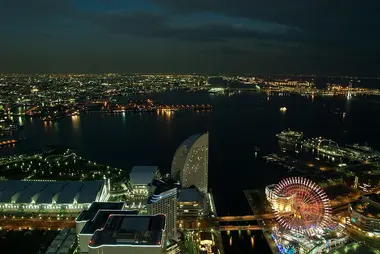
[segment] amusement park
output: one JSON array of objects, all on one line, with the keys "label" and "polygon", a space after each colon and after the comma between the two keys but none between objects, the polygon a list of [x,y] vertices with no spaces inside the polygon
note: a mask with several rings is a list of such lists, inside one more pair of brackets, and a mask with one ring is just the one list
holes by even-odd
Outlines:
[{"label": "amusement park", "polygon": [[341,246],[349,241],[348,235],[344,233],[344,225],[335,222],[332,216],[332,210],[329,199],[323,189],[309,179],[302,177],[290,177],[282,180],[277,184],[267,186],[265,191],[267,199],[271,206],[278,224],[272,228],[271,237],[275,243],[279,252],[288,254],[299,253],[319,253],[328,252],[333,249]]}]

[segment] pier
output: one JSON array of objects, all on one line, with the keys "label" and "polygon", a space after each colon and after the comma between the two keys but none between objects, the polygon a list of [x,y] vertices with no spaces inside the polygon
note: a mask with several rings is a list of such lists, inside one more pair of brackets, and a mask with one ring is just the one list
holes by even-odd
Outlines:
[{"label": "pier", "polygon": [[212,106],[207,104],[207,105],[204,104],[200,105],[196,104],[198,105],[166,105],[158,106],[157,109],[159,111],[187,111],[204,110],[211,110],[212,108]]},{"label": "pier", "polygon": [[196,104],[198,105],[156,105],[158,106],[150,105],[140,105],[126,106],[116,105],[116,107],[102,107],[101,109],[93,110],[89,109],[85,109],[84,112],[89,113],[112,113],[110,114],[119,113],[138,113],[161,112],[165,112],[188,111],[205,111],[212,110],[212,106],[210,105],[203,105],[205,104],[200,105]]},{"label": "pier", "polygon": [[[278,141],[288,144],[294,145],[296,149],[310,150],[313,152],[325,155],[332,158],[342,159],[354,162],[367,163],[372,159],[376,159],[380,158],[380,153],[372,150],[371,148],[365,146],[361,146],[357,144],[353,145],[348,145],[340,147],[338,143],[330,139],[326,139],[322,137],[311,138],[307,139],[297,139],[289,137],[283,137],[278,139],[280,140]],[[282,133],[276,135],[278,137]]]}]

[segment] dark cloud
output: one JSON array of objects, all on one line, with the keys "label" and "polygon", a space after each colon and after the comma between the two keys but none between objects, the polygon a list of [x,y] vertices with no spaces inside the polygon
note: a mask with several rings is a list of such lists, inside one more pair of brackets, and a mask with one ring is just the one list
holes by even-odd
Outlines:
[{"label": "dark cloud", "polygon": [[224,56],[231,56],[236,57],[247,56],[251,56],[254,52],[251,50],[236,48],[235,48],[228,46],[223,46],[223,47],[205,50],[201,50],[200,53],[203,54],[209,55]]},{"label": "dark cloud", "polygon": [[358,45],[369,44],[373,47],[380,42],[380,38],[378,32],[380,29],[380,15],[377,14],[380,9],[380,1],[374,0],[363,1],[351,0],[339,0],[335,1],[323,0],[312,0],[308,1],[298,0],[269,0],[265,1],[259,0],[205,0],[201,1],[183,0],[179,1],[173,0],[150,0],[156,4],[162,6],[175,13],[186,15],[193,13],[206,12],[223,14],[229,16],[250,18],[248,19],[267,21],[285,25],[289,27],[298,27],[302,32],[298,38],[294,38],[301,42],[319,44],[323,47],[336,47],[340,48],[345,47],[352,49]]},{"label": "dark cloud", "polygon": [[[368,0],[364,2],[353,0],[338,0],[334,1],[324,0],[311,0],[307,1],[299,0],[290,0],[286,1],[278,0],[269,0],[265,1],[259,0],[205,0],[201,1],[185,0],[178,1],[174,0],[149,0],[155,4],[163,6],[168,9],[180,13],[185,14],[203,12],[221,13],[225,15],[270,21],[292,26],[305,27],[311,27],[317,25],[346,24],[371,23],[375,20],[379,21],[378,15],[375,15],[379,9],[380,3],[376,0]],[[356,18],[361,18],[360,23]]]},{"label": "dark cloud", "polygon": [[[204,0],[200,1],[188,0],[56,0],[0,0],[0,57],[10,59],[0,64],[0,71],[13,69],[17,71],[20,66],[27,70],[29,64],[31,69],[68,70],[75,68],[88,70],[127,71],[131,69],[138,72],[171,71],[216,71],[282,73],[286,72],[326,74],[371,75],[379,74],[380,66],[380,14],[380,1],[336,0]],[[69,62],[76,57],[82,60],[76,65]]]},{"label": "dark cloud", "polygon": [[58,17],[66,15],[71,12],[74,8],[71,1],[65,0],[60,1],[44,0],[35,0],[31,1],[27,0],[0,0],[0,21],[3,21],[0,25],[12,25],[16,23],[22,23],[28,25],[38,22],[45,21],[58,18]]},{"label": "dark cloud", "polygon": [[93,16],[92,21],[95,26],[99,26],[111,33],[124,34],[128,34],[137,36],[141,36],[165,38],[176,39],[185,41],[212,42],[219,42],[226,41],[230,39],[252,39],[256,38],[265,39],[274,39],[291,40],[298,35],[298,29],[282,29],[278,31],[271,29],[267,32],[261,28],[260,29],[236,24],[228,24],[216,21],[199,24],[176,24],[175,20],[163,14],[153,13],[132,13],[124,11],[118,11],[116,12],[110,12]]}]

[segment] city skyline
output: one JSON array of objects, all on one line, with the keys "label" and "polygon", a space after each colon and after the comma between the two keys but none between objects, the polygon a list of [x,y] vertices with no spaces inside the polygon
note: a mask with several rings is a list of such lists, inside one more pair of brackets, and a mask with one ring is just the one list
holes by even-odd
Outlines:
[{"label": "city skyline", "polygon": [[297,253],[380,254],[380,65],[380,30],[379,1],[340,0],[336,1],[260,0],[58,0],[0,0],[0,163],[0,236],[1,254],[27,253],[68,254],[74,253],[93,254],[143,253],[152,254],[293,254]]},{"label": "city skyline", "polygon": [[[335,251],[339,253],[363,253],[363,249],[378,248],[380,214],[379,210],[380,162],[378,122],[376,117],[362,117],[378,115],[378,90],[354,87],[351,80],[338,84],[321,84],[306,80],[235,78],[228,81],[229,87],[211,86],[207,77],[135,76],[89,76],[65,77],[36,76],[32,78],[15,76],[5,79],[0,126],[3,140],[0,151],[10,155],[0,157],[1,180],[0,225],[5,253],[36,253],[38,249],[52,253],[74,251],[85,253],[118,253],[123,251],[151,253],[153,249],[158,253],[215,253],[224,250],[226,254],[280,253],[286,248],[292,252],[314,252]],[[13,241],[20,242],[16,250],[12,245]],[[234,82],[240,83],[241,88],[234,88]],[[158,87],[162,82],[168,82],[168,86]],[[179,86],[169,86],[179,80]],[[28,243],[30,233],[34,243]],[[135,85],[124,85],[135,80]],[[45,83],[55,84],[53,89]],[[72,78],[76,82],[66,82]]]},{"label": "city skyline", "polygon": [[351,75],[378,76],[379,37],[374,33],[380,26],[380,20],[376,14],[378,2],[369,1],[364,5],[354,1],[329,3],[313,2],[302,3],[275,1],[271,3],[241,0],[233,3],[228,1],[206,1],[195,3],[191,1],[158,1],[152,0],[134,1],[85,1],[77,2],[70,0],[60,1],[59,4],[44,0],[34,2],[20,1],[1,1],[0,46],[0,54],[4,60],[0,65],[0,72],[42,73],[97,73],[101,72],[204,73],[303,74],[330,75]]}]

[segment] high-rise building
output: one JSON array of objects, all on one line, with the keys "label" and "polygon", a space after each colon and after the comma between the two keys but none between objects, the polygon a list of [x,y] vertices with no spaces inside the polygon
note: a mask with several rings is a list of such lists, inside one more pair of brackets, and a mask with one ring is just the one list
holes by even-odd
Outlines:
[{"label": "high-rise building", "polygon": [[172,177],[180,182],[182,187],[186,188],[187,187],[194,186],[198,188],[202,193],[207,193],[208,189],[208,150],[209,136],[208,132],[202,135],[200,134],[194,135],[185,140],[179,147],[175,153],[172,163],[171,171]]},{"label": "high-rise building", "polygon": [[147,204],[148,215],[165,214],[166,216],[166,240],[171,240],[169,239],[178,240],[177,233],[177,228],[176,224],[177,218],[177,187],[163,183],[156,187],[153,193],[149,198]]}]

